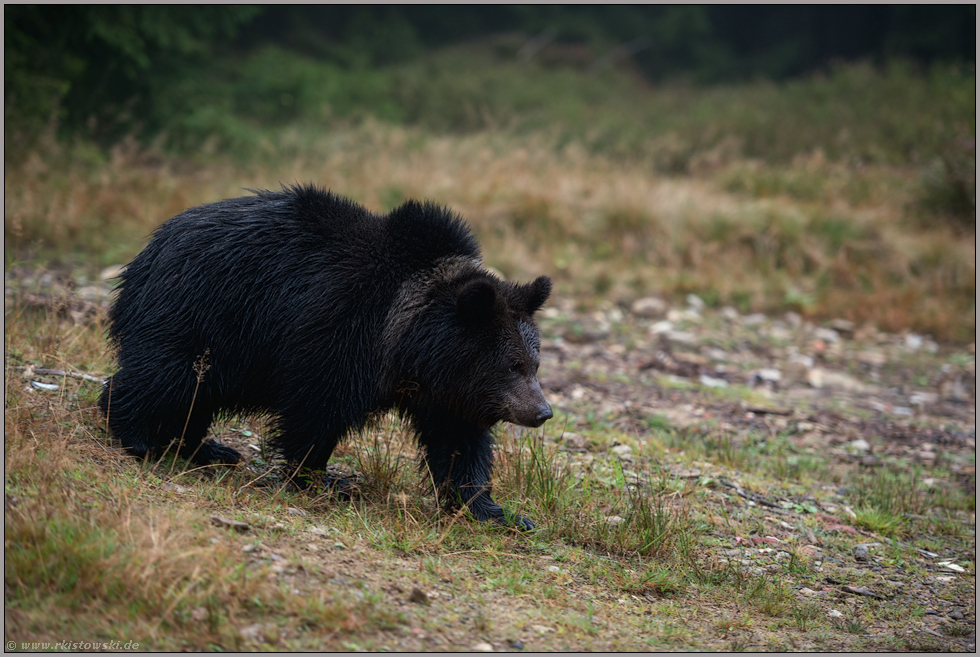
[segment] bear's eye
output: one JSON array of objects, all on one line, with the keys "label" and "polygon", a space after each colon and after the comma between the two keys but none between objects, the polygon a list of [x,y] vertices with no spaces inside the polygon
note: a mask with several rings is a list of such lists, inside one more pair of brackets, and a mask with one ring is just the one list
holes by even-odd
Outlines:
[{"label": "bear's eye", "polygon": [[519,373],[521,368],[521,363],[518,361],[512,361],[509,367],[508,371],[513,374]]}]

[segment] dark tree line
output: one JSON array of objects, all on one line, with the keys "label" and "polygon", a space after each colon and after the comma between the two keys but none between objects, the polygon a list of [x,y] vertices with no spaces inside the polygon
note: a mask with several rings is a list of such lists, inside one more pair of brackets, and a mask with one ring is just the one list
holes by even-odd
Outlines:
[{"label": "dark tree line", "polygon": [[[55,112],[63,129],[70,131],[111,114],[116,125],[125,126],[127,113],[137,114],[172,82],[205,66],[213,59],[271,43],[350,67],[370,67],[408,60],[428,49],[509,32],[553,49],[576,47],[598,65],[629,57],[639,72],[653,81],[681,77],[700,84],[760,77],[783,79],[811,72],[838,60],[870,60],[879,63],[898,56],[927,65],[937,61],[975,62],[975,5],[642,6],[552,5],[396,6],[374,5],[231,6],[225,5],[5,5],[4,10],[5,52],[5,134],[35,133]],[[529,58],[535,54],[533,48],[522,51]]]}]

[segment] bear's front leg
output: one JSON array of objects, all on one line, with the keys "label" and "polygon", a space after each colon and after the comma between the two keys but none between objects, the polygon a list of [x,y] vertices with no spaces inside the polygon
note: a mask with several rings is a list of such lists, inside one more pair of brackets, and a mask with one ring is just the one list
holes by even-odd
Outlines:
[{"label": "bear's front leg", "polygon": [[431,475],[437,490],[449,496],[449,502],[466,506],[477,520],[486,522],[492,520],[503,525],[513,525],[523,530],[534,529],[532,520],[518,514],[509,514],[491,498],[492,449],[494,442],[490,432],[473,424],[445,417],[424,421],[416,416],[415,421],[423,462]]}]

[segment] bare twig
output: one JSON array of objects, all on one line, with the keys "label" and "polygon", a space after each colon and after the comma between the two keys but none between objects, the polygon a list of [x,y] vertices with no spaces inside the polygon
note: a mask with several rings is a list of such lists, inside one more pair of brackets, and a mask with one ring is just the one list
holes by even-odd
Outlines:
[{"label": "bare twig", "polygon": [[31,366],[17,366],[13,369],[22,370],[29,370],[35,374],[44,375],[76,378],[98,383],[105,383],[106,379],[87,374],[57,369],[45,368],[39,368]]}]

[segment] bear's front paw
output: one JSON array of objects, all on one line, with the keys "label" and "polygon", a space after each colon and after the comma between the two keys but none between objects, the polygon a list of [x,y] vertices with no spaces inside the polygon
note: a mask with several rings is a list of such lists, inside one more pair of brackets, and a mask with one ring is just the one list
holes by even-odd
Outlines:
[{"label": "bear's front paw", "polygon": [[534,523],[528,518],[522,515],[510,512],[504,509],[492,501],[488,503],[484,501],[482,502],[474,502],[469,505],[469,510],[476,519],[483,522],[492,521],[504,526],[513,526],[520,530],[525,531],[534,529]]}]

